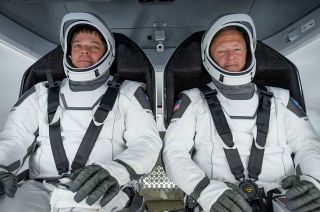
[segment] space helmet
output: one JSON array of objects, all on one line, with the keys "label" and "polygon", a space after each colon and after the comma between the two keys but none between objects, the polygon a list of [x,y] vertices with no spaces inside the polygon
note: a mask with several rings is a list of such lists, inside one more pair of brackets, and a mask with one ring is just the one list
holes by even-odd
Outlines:
[{"label": "space helmet", "polygon": [[[245,14],[229,14],[219,18],[215,21],[210,24],[202,39],[201,46],[201,52],[202,62],[205,68],[212,77],[216,80],[225,85],[233,86],[236,85],[243,85],[251,82],[255,74],[256,68],[256,60],[255,56],[256,42],[256,32],[254,24],[252,19],[249,15]],[[245,67],[241,72],[231,72],[220,67],[213,59],[210,54],[210,46],[215,36],[219,31],[226,27],[236,27],[244,36],[246,42],[247,48],[247,59]]]},{"label": "space helmet", "polygon": [[[64,52],[63,59],[63,64],[65,73],[70,80],[77,82],[82,82],[93,81],[108,73],[111,66],[115,58],[115,41],[111,32],[101,19],[92,14],[88,13],[67,13],[63,18],[61,23],[60,34],[60,42]],[[102,36],[106,42],[107,48],[106,52],[104,54],[96,63],[89,67],[85,68],[77,68],[73,66],[70,57],[71,45],[71,40],[73,36],[75,30],[82,25],[88,25],[96,29]]]}]

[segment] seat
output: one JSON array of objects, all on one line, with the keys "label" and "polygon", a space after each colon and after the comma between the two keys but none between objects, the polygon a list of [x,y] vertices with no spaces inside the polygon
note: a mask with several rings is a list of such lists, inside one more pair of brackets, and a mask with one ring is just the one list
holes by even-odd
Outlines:
[{"label": "seat", "polygon": [[[116,55],[115,60],[110,69],[110,74],[118,73],[121,79],[126,80],[132,80],[142,82],[146,84],[146,89],[153,113],[155,114],[156,105],[155,100],[156,100],[155,89],[155,73],[150,61],[144,53],[131,39],[124,35],[119,33],[113,33],[116,45]],[[20,96],[26,91],[34,85],[39,82],[47,80],[46,76],[46,72],[49,71],[52,73],[54,80],[63,80],[66,76],[63,69],[63,52],[61,46],[57,46],[56,48],[45,55],[27,69],[23,76],[20,88]]]},{"label": "seat", "polygon": [[[201,41],[204,31],[200,31],[193,34],[180,44],[170,58],[164,70],[164,90],[165,100],[163,106],[163,114],[165,127],[168,127],[172,116],[174,104],[178,97],[179,93],[184,90],[202,86],[210,82],[211,81],[211,77],[202,64],[201,53]],[[291,95],[301,106],[305,111],[305,105],[300,77],[297,69],[295,65],[285,57],[275,50],[271,48],[262,42],[258,40],[255,54],[257,62],[256,73],[253,82],[260,86],[273,86],[288,89]]]}]

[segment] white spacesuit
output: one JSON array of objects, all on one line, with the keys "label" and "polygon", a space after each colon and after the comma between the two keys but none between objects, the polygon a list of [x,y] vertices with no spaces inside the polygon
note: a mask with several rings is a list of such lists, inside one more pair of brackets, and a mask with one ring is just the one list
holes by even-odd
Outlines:
[{"label": "white spacesuit", "polygon": [[[120,90],[112,109],[103,123],[98,123],[94,116],[103,95],[109,88],[107,82],[112,81],[114,77],[109,74],[109,69],[115,58],[115,44],[113,36],[107,27],[95,16],[85,13],[72,13],[66,15],[62,20],[60,37],[62,46],[64,50],[64,57],[63,62],[67,78],[62,81],[59,88],[59,105],[51,123],[60,122],[61,136],[67,158],[70,163],[64,173],[58,173],[51,145],[47,111],[48,103],[48,90],[46,82],[39,83],[23,95],[12,109],[3,130],[0,134],[0,170],[6,172],[17,173],[25,160],[36,147],[35,152],[31,155],[29,164],[30,180],[23,183],[18,189],[15,198],[9,198],[4,195],[0,198],[0,211],[50,211],[49,203],[51,192],[42,182],[43,179],[52,179],[71,173],[71,163],[74,159],[81,142],[91,121],[98,125],[103,126],[85,165],[96,164],[108,171],[121,187],[151,171],[157,160],[162,144],[150,106],[144,90],[144,84],[131,81],[124,81],[120,86]],[[81,25],[90,25],[97,29],[103,36],[107,44],[107,50],[98,62],[92,66],[80,69],[73,67],[69,58],[70,50],[70,42],[74,29]],[[72,197],[68,204],[70,208],[79,206],[73,199],[74,194],[68,190]],[[83,206],[91,208],[84,202]]]},{"label": "white spacesuit", "polygon": [[[279,88],[267,87],[267,91],[272,93],[269,126],[265,146],[261,146],[257,141],[257,117],[260,94],[256,85],[251,82],[254,76],[256,68],[256,62],[254,53],[256,45],[256,34],[253,22],[249,16],[242,14],[233,14],[222,17],[212,24],[206,32],[202,41],[201,51],[203,64],[211,76],[213,81],[207,85],[210,89],[217,91],[216,97],[219,101],[232,134],[233,145],[227,145],[219,134],[215,122],[203,89],[196,88],[182,92],[179,99],[175,104],[173,116],[166,133],[163,154],[163,158],[166,172],[171,180],[187,194],[197,201],[204,211],[210,211],[213,205],[224,192],[230,188],[230,183],[237,186],[245,179],[263,188],[265,193],[276,188],[281,189],[281,181],[287,176],[302,173],[301,178],[314,183],[319,189],[320,171],[316,168],[320,162],[320,142],[309,121],[302,109],[289,95],[289,91]],[[230,26],[240,28],[246,41],[248,51],[245,69],[240,72],[232,73],[220,67],[212,58],[209,51],[210,45],[216,34],[221,29]],[[248,165],[252,146],[264,151],[263,161],[260,174],[254,180],[248,171]],[[237,150],[239,154],[244,170],[242,175],[237,179],[231,169],[226,154],[226,150]]]}]

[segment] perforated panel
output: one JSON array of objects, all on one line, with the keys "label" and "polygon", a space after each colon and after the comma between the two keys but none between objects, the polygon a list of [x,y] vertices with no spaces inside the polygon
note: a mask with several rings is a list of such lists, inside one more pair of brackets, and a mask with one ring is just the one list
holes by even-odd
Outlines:
[{"label": "perforated panel", "polygon": [[[174,211],[182,209],[184,212],[184,205],[183,200],[184,196],[184,192],[173,183],[167,176],[162,165],[161,153],[152,171],[148,174],[141,178],[139,185],[139,193],[145,197],[147,209],[151,212],[158,211],[156,212],[163,211]],[[163,140],[165,132],[159,132],[160,136]]]},{"label": "perforated panel", "polygon": [[159,189],[167,189],[176,188],[176,185],[172,182],[170,180],[166,175],[164,170],[162,166],[156,166],[152,172],[144,177],[142,181],[142,189],[148,189],[152,188]]},{"label": "perforated panel", "polygon": [[155,166],[151,172],[143,177],[141,180],[140,186],[139,193],[144,196],[147,201],[155,201],[162,200],[175,201],[179,201],[177,205],[181,205],[183,200],[184,194],[167,176],[162,165],[161,160],[159,158]]}]

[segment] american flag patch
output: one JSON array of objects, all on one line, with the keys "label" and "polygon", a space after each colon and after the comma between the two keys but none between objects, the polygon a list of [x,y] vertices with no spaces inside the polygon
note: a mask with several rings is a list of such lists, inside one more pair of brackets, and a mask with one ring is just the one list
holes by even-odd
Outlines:
[{"label": "american flag patch", "polygon": [[175,104],[174,109],[173,107],[173,112],[177,111],[180,107],[181,103],[181,99],[179,99]]}]

